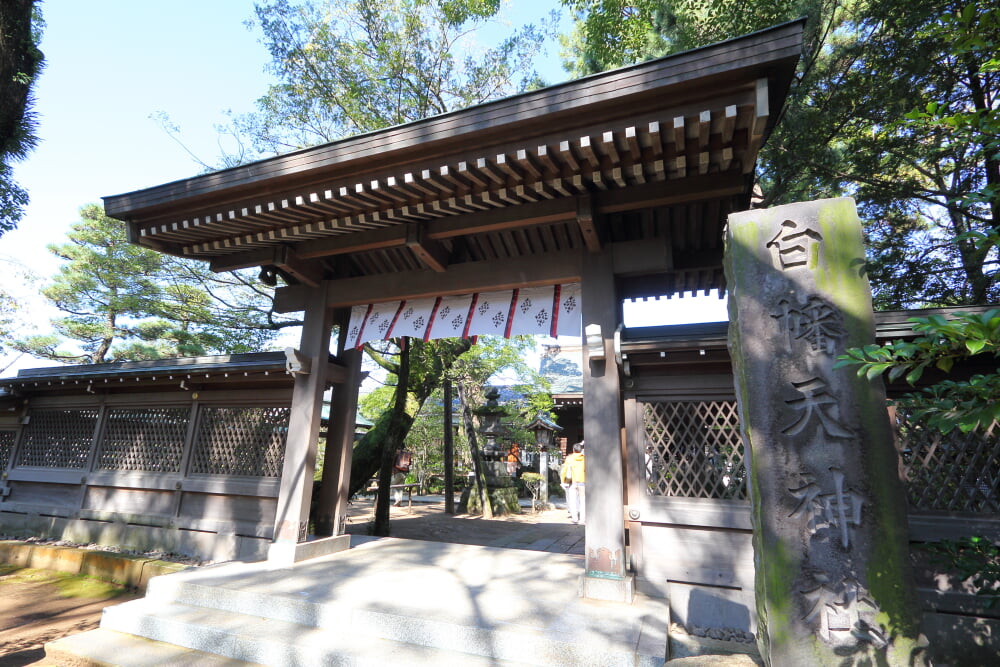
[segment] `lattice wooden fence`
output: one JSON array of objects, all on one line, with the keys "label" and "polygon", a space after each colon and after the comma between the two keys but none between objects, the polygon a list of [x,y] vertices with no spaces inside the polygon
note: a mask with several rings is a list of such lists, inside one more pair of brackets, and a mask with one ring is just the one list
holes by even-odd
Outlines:
[{"label": "lattice wooden fence", "polygon": [[[89,469],[92,451],[96,448],[93,469],[97,471],[126,471],[168,473],[180,473],[193,410],[185,407],[145,407],[106,408],[102,428],[98,431],[102,410],[95,408],[34,410],[26,426],[16,464],[16,468]],[[189,474],[280,478],[290,409],[286,407],[220,407],[204,406],[198,411]],[[4,451],[5,441],[0,438],[0,456]],[[13,431],[11,435],[8,449],[13,446]]]},{"label": "lattice wooden fence", "polygon": [[743,449],[735,401],[665,401],[642,403],[643,424],[646,437],[646,461],[647,492],[652,495],[696,498],[743,499],[747,498]]},{"label": "lattice wooden fence", "polygon": [[955,429],[946,435],[915,422],[904,410],[898,408],[893,411],[901,462],[907,483],[907,495],[910,506],[914,509],[980,513],[1000,513],[1000,433],[996,427],[967,434]]},{"label": "lattice wooden fence", "polygon": [[135,547],[168,549],[215,558],[261,557],[272,537],[290,413],[290,389],[206,392],[195,402],[188,393],[82,398],[43,397],[35,400],[16,429],[0,429],[0,463],[5,474],[0,495],[0,528],[27,534],[71,536],[75,541],[103,540],[109,526],[115,525],[114,535]]},{"label": "lattice wooden fence", "polygon": [[[647,493],[658,496],[720,499],[747,499],[743,446],[735,401],[664,401],[642,403],[643,424],[646,437],[646,465]],[[911,509],[976,513],[1000,513],[1000,434],[996,428],[966,435],[956,429],[947,435],[913,422],[902,411],[893,411],[908,500]]]},{"label": "lattice wooden fence", "polygon": [[9,462],[10,457],[12,453],[17,432],[12,429],[8,430],[0,430],[0,470],[5,470]]},{"label": "lattice wooden fence", "polygon": [[220,474],[277,478],[281,475],[283,461],[285,437],[288,425],[289,409],[273,407],[241,408],[207,408],[203,413],[193,451],[191,474]]},{"label": "lattice wooden fence", "polygon": [[164,472],[180,472],[181,464],[190,413],[188,408],[172,408],[149,407],[145,408],[116,408],[108,411],[104,433],[101,439],[96,467],[101,470]]}]

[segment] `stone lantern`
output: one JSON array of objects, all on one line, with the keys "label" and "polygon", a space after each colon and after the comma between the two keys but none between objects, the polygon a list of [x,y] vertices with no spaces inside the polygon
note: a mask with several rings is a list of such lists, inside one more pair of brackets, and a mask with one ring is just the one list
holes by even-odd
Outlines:
[{"label": "stone lantern", "polygon": [[502,450],[496,439],[502,432],[501,420],[507,413],[506,409],[498,404],[498,400],[500,393],[496,387],[491,387],[486,394],[487,404],[475,410],[480,422],[479,432],[487,439],[481,448],[483,458],[488,461],[497,461],[501,458]]},{"label": "stone lantern", "polygon": [[[518,513],[520,509],[515,481],[507,472],[506,464],[502,462],[503,451],[497,439],[505,430],[501,423],[503,418],[507,416],[507,409],[497,404],[500,393],[497,388],[491,387],[486,394],[487,401],[485,405],[472,411],[479,419],[479,428],[476,432],[484,437],[484,441],[479,450],[482,460],[482,470],[493,513]],[[470,484],[463,491],[458,511],[474,513],[481,511],[480,500],[477,494],[471,493],[476,485]]]},{"label": "stone lantern", "polygon": [[539,412],[534,419],[526,428],[534,433],[539,453],[539,473],[542,478],[539,498],[543,503],[548,501],[548,471],[549,463],[548,458],[549,448],[553,445],[555,432],[564,430],[548,418],[545,413]]}]

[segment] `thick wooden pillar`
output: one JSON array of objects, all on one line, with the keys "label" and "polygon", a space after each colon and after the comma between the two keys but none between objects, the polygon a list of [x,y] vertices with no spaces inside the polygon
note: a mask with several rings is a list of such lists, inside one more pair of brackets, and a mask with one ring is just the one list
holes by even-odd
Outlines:
[{"label": "thick wooden pillar", "polygon": [[326,283],[310,289],[307,298],[299,352],[310,360],[308,372],[296,374],[275,523],[274,537],[268,559],[274,561],[295,561],[295,545],[306,540],[323,396],[329,359],[329,345],[331,326],[331,314],[326,305]]},{"label": "thick wooden pillar", "polygon": [[344,350],[351,309],[343,309],[335,315],[339,329],[338,358],[345,368],[346,376],[344,382],[334,387],[330,412],[330,421],[325,452],[321,494],[318,502],[317,515],[314,520],[317,534],[327,536],[344,534],[346,525],[348,498],[356,421],[356,414],[359,390],[362,379],[361,369],[362,351],[357,349]]},{"label": "thick wooden pillar", "polygon": [[[619,374],[613,347],[613,336],[620,320],[620,306],[615,287],[612,255],[607,249],[600,253],[588,253],[583,264],[581,295],[584,334],[583,407],[586,472],[586,569],[581,590],[584,597],[606,600],[631,602],[633,594],[632,576],[625,571],[624,488],[621,443],[623,421]],[[586,335],[589,328],[592,336]]]}]

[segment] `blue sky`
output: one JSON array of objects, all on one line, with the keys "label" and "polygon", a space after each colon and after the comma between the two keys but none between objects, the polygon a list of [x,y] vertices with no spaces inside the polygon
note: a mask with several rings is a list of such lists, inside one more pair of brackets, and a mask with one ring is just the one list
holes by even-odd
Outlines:
[{"label": "blue sky", "polygon": [[[270,58],[257,33],[243,24],[253,16],[253,0],[173,0],[167,3],[132,0],[47,0],[41,5],[46,24],[42,45],[47,64],[35,88],[40,145],[25,161],[15,166],[15,179],[28,189],[32,200],[18,230],[0,236],[0,267],[8,277],[19,264],[43,279],[55,274],[59,261],[44,249],[47,244],[64,242],[69,225],[77,220],[80,206],[100,202],[100,196],[118,194],[192,176],[202,169],[150,116],[164,111],[179,128],[185,145],[206,163],[215,163],[220,153],[215,127],[226,122],[226,109],[238,113],[252,111],[254,101],[265,92],[270,79],[262,70]],[[505,20],[494,27],[496,39],[513,26],[537,21],[559,5],[558,0],[512,0]],[[38,283],[5,281],[5,287],[27,302],[31,321],[43,322],[54,314],[38,296]],[[545,58],[536,64],[544,79],[554,83],[566,78],[559,63],[557,43],[551,45]],[[564,15],[559,29],[567,30],[570,24]],[[32,359],[25,367],[45,365]]]}]

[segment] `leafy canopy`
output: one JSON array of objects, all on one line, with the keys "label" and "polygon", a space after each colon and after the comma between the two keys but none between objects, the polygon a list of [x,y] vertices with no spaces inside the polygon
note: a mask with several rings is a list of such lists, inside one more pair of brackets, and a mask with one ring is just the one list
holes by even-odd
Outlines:
[{"label": "leafy canopy", "polygon": [[258,112],[233,118],[233,133],[248,140],[251,153],[261,155],[279,153],[430,117],[522,91],[538,81],[530,62],[543,45],[546,27],[527,26],[516,31],[493,48],[475,48],[474,37],[477,30],[500,11],[500,0],[333,0],[294,4],[288,0],[277,0],[256,5],[256,19],[272,58],[268,69],[278,80],[257,103]]},{"label": "leafy canopy", "polygon": [[175,258],[127,242],[125,223],[106,216],[98,205],[87,205],[80,210],[81,220],[70,227],[69,243],[49,245],[49,250],[65,262],[42,294],[65,314],[52,322],[54,333],[30,336],[14,342],[15,348],[38,357],[73,363],[99,363],[118,360],[136,360],[218,353],[255,351],[264,348],[280,328],[297,322],[274,319],[269,289],[247,274],[228,274],[217,277],[202,264]]},{"label": "leafy canopy", "polygon": [[877,306],[882,309],[989,303],[1000,299],[996,248],[976,244],[970,234],[990,234],[1000,226],[998,200],[989,196],[1000,184],[996,123],[1000,77],[997,67],[998,21],[996,4],[987,0],[768,0],[637,0],[633,2],[564,0],[576,12],[577,24],[565,55],[573,72],[583,74],[699,46],[800,17],[806,17],[805,52],[775,130],[763,148],[756,175],[765,206],[832,196],[854,196],[866,226],[871,277]]},{"label": "leafy canopy", "polygon": [[13,179],[13,163],[25,158],[38,142],[35,133],[37,121],[33,110],[32,87],[40,74],[44,60],[42,53],[38,48],[44,23],[36,0],[4,0],[0,5],[0,235],[14,228],[22,217],[29,200],[28,193]]},{"label": "leafy canopy", "polygon": [[[936,315],[909,319],[919,336],[912,340],[898,340],[882,346],[872,345],[847,350],[847,354],[840,356],[835,367],[858,366],[858,375],[873,379],[886,374],[891,381],[903,377],[912,385],[919,381],[926,369],[936,368],[946,373],[950,372],[957,361],[979,356],[1000,359],[1000,309],[991,309],[983,313],[960,313],[952,320]],[[904,397],[897,402],[912,411],[915,418],[946,433],[957,427],[963,432],[985,429],[1000,421],[1000,373],[976,374],[967,380],[944,380]]]}]

